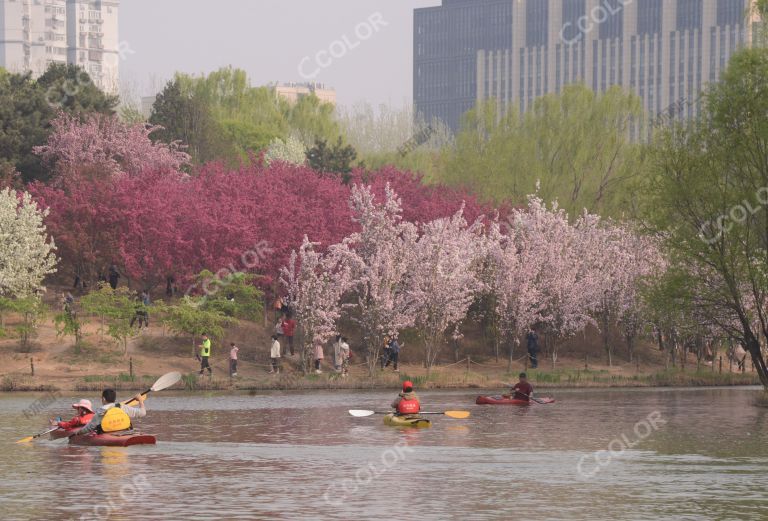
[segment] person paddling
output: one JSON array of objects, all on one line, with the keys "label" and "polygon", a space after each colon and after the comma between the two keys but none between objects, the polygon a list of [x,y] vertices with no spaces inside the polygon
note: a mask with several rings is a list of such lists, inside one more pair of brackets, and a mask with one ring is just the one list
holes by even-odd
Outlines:
[{"label": "person paddling", "polygon": [[512,399],[529,401],[533,396],[534,389],[527,379],[527,374],[524,372],[519,374],[519,382],[513,385],[509,395],[503,395],[506,397],[512,396]]},{"label": "person paddling", "polygon": [[144,417],[146,413],[144,402],[145,396],[139,393],[134,399],[141,405],[138,408],[116,403],[116,390],[107,388],[102,392],[102,406],[96,412],[88,424],[76,432],[74,435],[83,435],[95,432],[99,434],[131,430],[133,427],[130,419]]},{"label": "person paddling", "polygon": [[402,391],[391,405],[396,411],[397,415],[406,416],[415,415],[419,413],[420,409],[420,403],[418,398],[413,389],[413,383],[410,381],[404,381],[403,384]]},{"label": "person paddling", "polygon": [[78,403],[72,404],[72,408],[76,409],[77,415],[67,422],[61,421],[51,420],[51,426],[57,426],[58,428],[67,430],[85,426],[90,422],[94,415],[91,401],[86,399],[81,399]]}]

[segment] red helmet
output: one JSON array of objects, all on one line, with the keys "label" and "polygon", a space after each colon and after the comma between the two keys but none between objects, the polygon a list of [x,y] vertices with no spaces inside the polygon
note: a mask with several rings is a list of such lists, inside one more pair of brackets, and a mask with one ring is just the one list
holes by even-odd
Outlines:
[{"label": "red helmet", "polygon": [[406,391],[413,388],[413,383],[410,381],[408,380],[403,382],[403,391]]}]

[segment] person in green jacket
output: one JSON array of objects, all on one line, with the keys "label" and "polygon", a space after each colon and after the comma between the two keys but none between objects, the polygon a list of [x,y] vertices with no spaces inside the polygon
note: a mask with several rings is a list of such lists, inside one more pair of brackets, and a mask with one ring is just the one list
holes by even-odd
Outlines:
[{"label": "person in green jacket", "polygon": [[202,375],[204,373],[204,369],[208,369],[209,376],[212,376],[212,369],[209,363],[209,359],[211,352],[211,341],[208,336],[205,332],[202,336],[202,342],[200,345],[200,351],[199,358],[201,362],[200,372],[198,373]]}]

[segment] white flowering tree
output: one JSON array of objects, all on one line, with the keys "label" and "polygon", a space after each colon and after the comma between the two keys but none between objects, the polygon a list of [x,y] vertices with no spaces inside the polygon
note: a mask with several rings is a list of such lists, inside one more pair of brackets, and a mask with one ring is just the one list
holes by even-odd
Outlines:
[{"label": "white flowering tree", "polygon": [[55,272],[57,259],[54,253],[55,243],[48,236],[43,220],[48,210],[41,210],[26,191],[20,194],[10,189],[0,190],[0,292],[1,296],[23,298],[33,295],[42,288],[42,283],[45,276]]},{"label": "white flowering tree", "polygon": [[421,226],[420,236],[414,247],[407,299],[409,307],[414,312],[415,325],[425,344],[425,364],[428,371],[437,360],[445,340],[445,334],[451,331],[455,339],[460,336],[459,329],[475,297],[482,290],[483,285],[476,275],[475,265],[478,260],[476,249],[479,224],[468,227],[462,209],[450,218],[437,219]]},{"label": "white flowering tree", "polygon": [[309,372],[314,347],[325,344],[337,331],[336,324],[341,315],[341,297],[351,284],[349,270],[334,257],[324,255],[316,251],[317,243],[313,243],[305,236],[299,251],[292,251],[288,266],[282,268],[280,280],[287,291],[290,302],[296,316],[300,330],[300,337],[304,372]]},{"label": "white flowering tree", "polygon": [[396,337],[402,329],[412,326],[414,322],[414,315],[407,305],[409,272],[414,269],[412,265],[413,253],[418,234],[415,224],[403,221],[401,203],[395,192],[387,185],[385,189],[385,200],[381,203],[377,203],[369,187],[355,185],[352,190],[350,201],[354,221],[360,226],[360,231],[349,236],[342,243],[331,248],[331,252],[349,267],[353,281],[352,290],[354,302],[349,305],[356,311],[351,316],[361,327],[367,354],[368,370],[373,374],[385,336]]},{"label": "white flowering tree", "polygon": [[277,161],[298,165],[303,165],[306,160],[306,147],[300,139],[294,136],[289,136],[285,141],[280,138],[274,138],[267,149],[264,158],[267,165]]}]

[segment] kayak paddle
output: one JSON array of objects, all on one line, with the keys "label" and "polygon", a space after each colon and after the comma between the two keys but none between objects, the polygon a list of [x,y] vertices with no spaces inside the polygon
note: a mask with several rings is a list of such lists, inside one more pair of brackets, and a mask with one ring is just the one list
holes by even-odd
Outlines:
[{"label": "kayak paddle", "polygon": [[[464,419],[470,416],[470,411],[460,411],[431,412],[420,412],[416,414],[423,415],[431,414],[442,415],[457,419]],[[377,414],[388,414],[393,411],[383,411],[361,410],[348,410],[349,414],[355,417],[365,417]]]},{"label": "kayak paddle", "polygon": [[[160,377],[152,386],[152,387],[140,394],[145,396],[151,392],[157,392],[172,386],[181,380],[181,373],[177,372],[169,372]],[[134,406],[139,402],[134,398],[120,403],[123,405]]]},{"label": "kayak paddle", "polygon": [[52,428],[43,432],[39,433],[35,435],[26,437],[19,440],[15,443],[27,443],[35,439],[50,433],[54,431],[59,429],[58,425],[57,427]]}]

